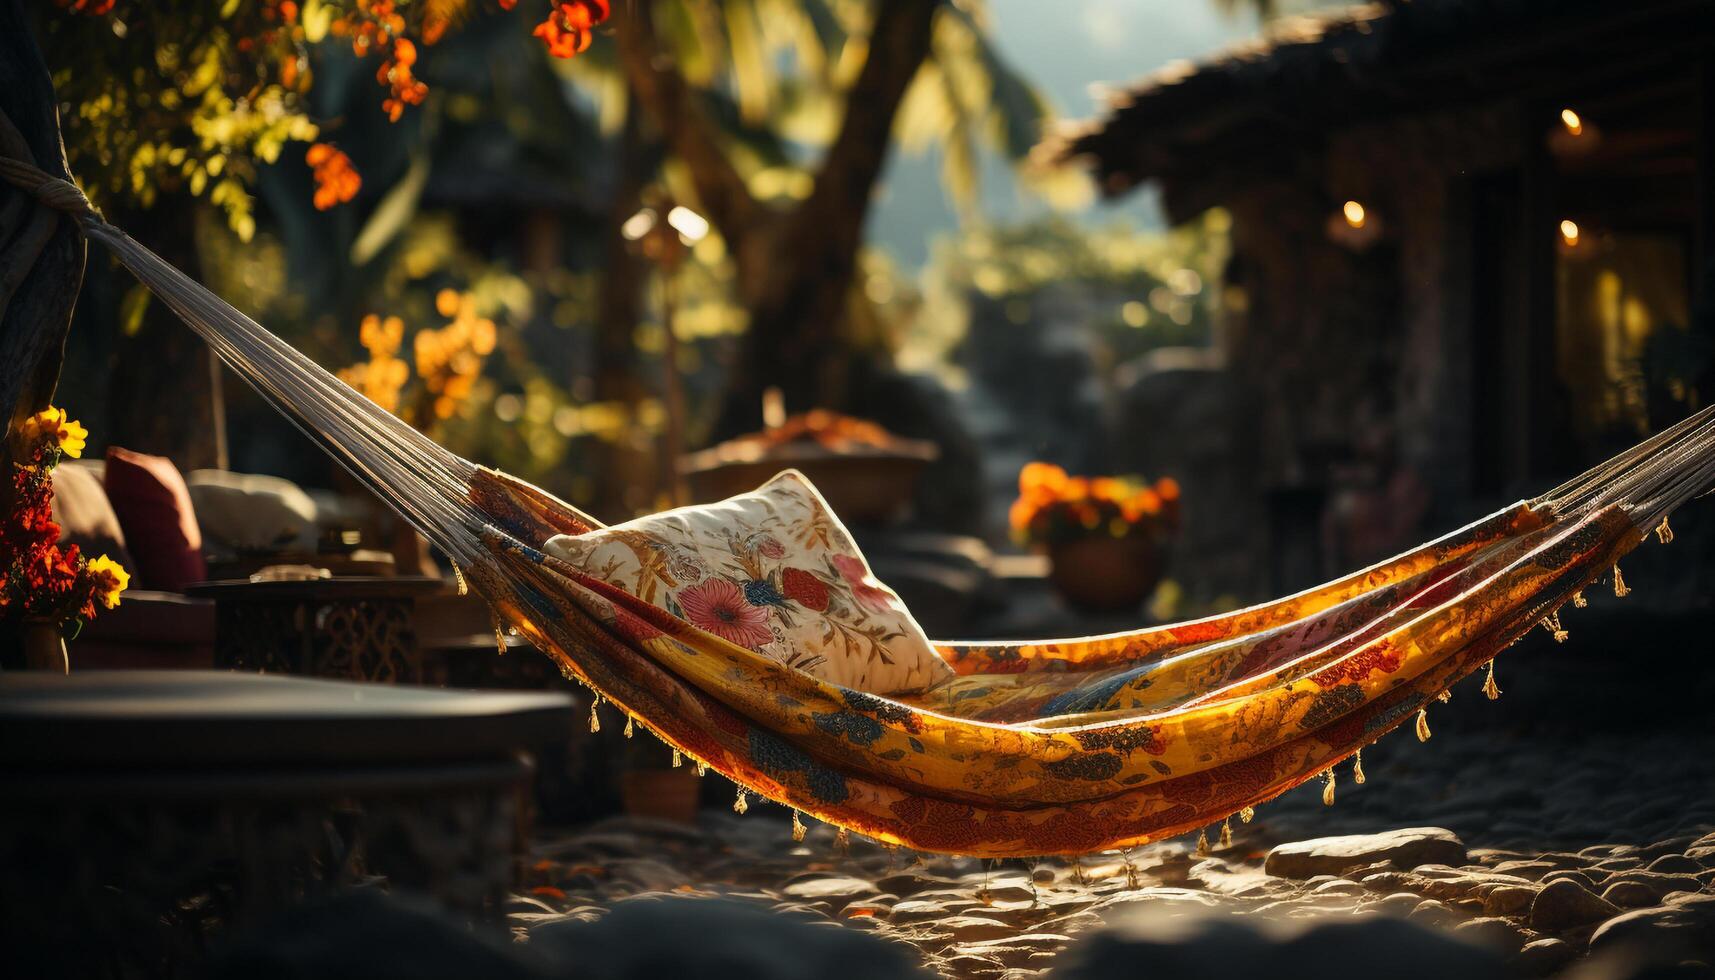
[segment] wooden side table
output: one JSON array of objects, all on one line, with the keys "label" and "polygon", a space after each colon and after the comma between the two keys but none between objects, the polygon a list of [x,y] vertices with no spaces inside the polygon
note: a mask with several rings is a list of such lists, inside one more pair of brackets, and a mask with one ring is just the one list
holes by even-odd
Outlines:
[{"label": "wooden side table", "polygon": [[302,581],[251,582],[244,580],[201,583],[185,589],[188,595],[214,599],[216,606],[215,666],[227,669],[389,683],[422,683],[426,676],[414,624],[416,600],[439,592],[443,583],[433,577],[407,577],[339,577]]},{"label": "wooden side table", "polygon": [[0,909],[0,940],[12,956],[38,953],[53,960],[53,975],[189,975],[214,934],[271,917],[295,901],[373,883],[425,895],[474,920],[500,924],[523,845],[527,812],[523,799],[537,747],[563,741],[576,724],[571,700],[558,692],[467,692],[206,671],[90,671],[64,676],[0,673]]}]

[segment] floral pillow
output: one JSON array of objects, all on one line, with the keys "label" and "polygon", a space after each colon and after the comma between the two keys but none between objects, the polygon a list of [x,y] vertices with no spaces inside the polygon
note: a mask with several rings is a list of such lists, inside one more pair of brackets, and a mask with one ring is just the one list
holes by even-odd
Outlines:
[{"label": "floral pillow", "polygon": [[714,635],[832,683],[878,695],[918,691],[953,675],[895,593],[877,581],[845,528],[803,474],[788,469],[757,490],[715,504],[680,508],[578,536],[556,535],[543,546],[547,552]]}]

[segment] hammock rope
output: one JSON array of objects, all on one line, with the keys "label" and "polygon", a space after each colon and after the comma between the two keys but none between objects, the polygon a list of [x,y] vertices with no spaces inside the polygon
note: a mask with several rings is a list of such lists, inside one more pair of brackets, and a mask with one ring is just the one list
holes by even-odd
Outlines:
[{"label": "hammock rope", "polygon": [[599,522],[535,487],[458,457],[390,414],[102,218],[75,185],[0,156],[0,177],[77,222],[195,331],[227,366],[440,549],[497,614],[578,680],[702,769],[712,767],[750,792],[849,830],[918,849],[996,857],[1087,853],[1205,830],[1303,783],[1322,778],[1332,797],[1332,767],[1403,723],[1427,738],[1427,707],[1456,681],[1491,664],[1485,690],[1495,697],[1492,658],[1612,569],[1679,505],[1715,486],[1715,409],[1705,409],[1553,489],[1367,569],[1272,602],[1195,621],[1095,637],[939,646],[959,676],[917,696],[887,698],[830,685],[711,635],[540,551],[548,536],[599,529]]}]

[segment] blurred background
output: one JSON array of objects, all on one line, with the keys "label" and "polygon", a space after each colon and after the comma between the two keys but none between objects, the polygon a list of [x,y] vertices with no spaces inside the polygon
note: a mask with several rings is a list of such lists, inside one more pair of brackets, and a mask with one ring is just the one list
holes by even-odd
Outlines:
[{"label": "blurred background", "polygon": [[[1703,404],[1712,349],[1703,272],[1711,222],[1706,69],[1680,56],[1708,34],[1686,5],[1387,3],[1352,9],[1263,0],[1088,0],[1047,9],[1021,0],[959,0],[929,14],[851,0],[623,3],[576,57],[556,57],[529,3],[328,4],[279,1],[193,14],[79,1],[43,13],[40,24],[60,97],[70,166],[116,223],[457,453],[529,479],[609,522],[743,489],[790,464],[822,482],[878,567],[935,635],[1077,631],[1225,608],[1323,580],[1547,486]],[[257,530],[205,518],[209,549],[266,552],[276,531],[306,546],[388,551],[401,572],[435,567],[307,442],[210,361],[207,350],[102,255],[94,255],[68,348],[62,395],[93,432],[92,457],[109,444],[169,458],[196,486],[279,488],[217,474],[274,475],[309,493],[289,508],[312,526]],[[1054,573],[1053,552],[1077,537],[1148,538],[1132,588],[1091,596]],[[363,32],[392,15],[415,41],[409,59]],[[1033,460],[1122,484],[1089,484],[1041,470],[1021,501],[1020,474]],[[1685,604],[1708,592],[1695,568],[1654,598]],[[1542,16],[1554,31],[1524,44]]]}]

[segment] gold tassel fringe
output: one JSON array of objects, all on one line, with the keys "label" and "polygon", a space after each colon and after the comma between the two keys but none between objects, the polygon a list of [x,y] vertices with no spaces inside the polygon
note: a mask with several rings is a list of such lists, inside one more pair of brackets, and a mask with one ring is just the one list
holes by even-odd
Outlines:
[{"label": "gold tassel fringe", "polygon": [[1482,690],[1486,697],[1490,700],[1498,700],[1501,693],[1496,681],[1495,672],[1495,664],[1492,659],[1488,665],[1488,672]]},{"label": "gold tassel fringe", "polygon": [[1354,754],[1353,776],[1355,784],[1362,785],[1366,783],[1366,776],[1363,767],[1361,754],[1362,750],[1360,747]]},{"label": "gold tassel fringe", "polygon": [[1415,732],[1417,737],[1420,742],[1426,742],[1431,738],[1431,733],[1428,721],[1427,708],[1421,708],[1416,718]]}]

